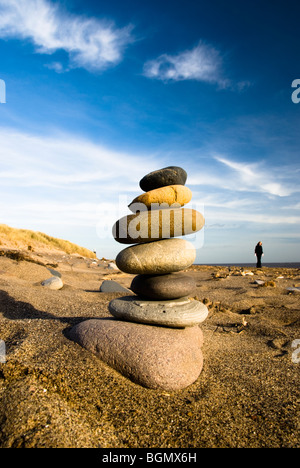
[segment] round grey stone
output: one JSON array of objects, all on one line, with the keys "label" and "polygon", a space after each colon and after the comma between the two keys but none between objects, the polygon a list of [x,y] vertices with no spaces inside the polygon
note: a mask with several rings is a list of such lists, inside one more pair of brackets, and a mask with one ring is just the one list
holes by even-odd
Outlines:
[{"label": "round grey stone", "polygon": [[61,279],[62,278],[56,277],[58,276],[54,276],[42,282],[41,284],[45,287],[52,290],[59,290],[63,288],[63,283]]},{"label": "round grey stone", "polygon": [[154,171],[144,176],[140,181],[140,187],[143,191],[147,192],[151,190],[165,186],[172,185],[185,185],[187,178],[187,173],[183,168],[175,166],[170,166],[165,168]]},{"label": "round grey stone", "polygon": [[107,268],[108,270],[119,271],[118,267],[114,264],[116,263],[111,262],[109,264],[108,262]]},{"label": "round grey stone", "polygon": [[134,274],[164,274],[184,270],[193,264],[196,258],[196,250],[192,244],[184,239],[172,238],[174,239],[167,239],[150,243],[140,244],[128,247],[120,252],[116,258],[116,263],[119,269],[124,272]]},{"label": "round grey stone", "polygon": [[204,304],[196,300],[187,298],[175,299],[172,301],[147,301],[142,299],[137,296],[125,296],[125,297],[114,299],[109,304],[109,310],[112,315],[118,319],[140,323],[156,325],[160,325],[172,328],[182,328],[195,326],[203,322],[208,317],[208,309]]},{"label": "round grey stone", "polygon": [[202,330],[198,327],[179,329],[151,326],[117,320],[113,318],[86,320],[73,327],[69,333],[69,338],[94,354],[104,362],[125,377],[140,385],[148,388],[169,391],[175,391],[183,389],[194,383],[200,375],[203,365],[203,357],[201,348],[203,344],[203,337]]},{"label": "round grey stone", "polygon": [[196,285],[195,280],[189,275],[182,273],[169,273],[171,274],[159,275],[138,275],[133,280],[130,287],[133,292],[138,295],[153,299],[163,300],[174,299],[190,295],[194,292]]}]

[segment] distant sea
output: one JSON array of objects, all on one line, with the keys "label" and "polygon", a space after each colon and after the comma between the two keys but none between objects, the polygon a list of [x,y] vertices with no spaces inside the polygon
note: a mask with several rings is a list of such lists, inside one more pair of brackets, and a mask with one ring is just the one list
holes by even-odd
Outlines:
[{"label": "distant sea", "polygon": [[[262,261],[262,267],[279,268],[300,268],[300,262],[296,262],[276,263],[263,263]],[[232,263],[234,264],[227,263],[223,264],[219,263],[221,264],[206,264],[204,265],[210,266],[237,267],[252,268],[256,268],[256,263]],[[196,264],[199,265],[203,265],[201,264]]]}]

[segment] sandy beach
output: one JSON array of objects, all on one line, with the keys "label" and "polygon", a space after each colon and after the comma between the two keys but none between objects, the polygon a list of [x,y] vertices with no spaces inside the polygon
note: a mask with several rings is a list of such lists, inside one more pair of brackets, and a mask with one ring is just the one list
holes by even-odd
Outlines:
[{"label": "sandy beach", "polygon": [[[191,266],[188,271],[197,281],[196,297],[207,305],[210,315],[201,326],[204,336],[204,365],[202,373],[196,382],[184,390],[172,393],[144,388],[130,381],[102,362],[98,358],[68,339],[68,330],[75,324],[86,319],[109,316],[108,303],[112,298],[121,297],[123,293],[103,293],[98,291],[103,280],[112,279],[129,288],[133,276],[109,269],[107,260],[96,260],[46,250],[42,252],[24,252],[28,260],[0,255],[0,338],[5,344],[7,361],[0,364],[0,447],[5,448],[279,448],[299,448],[299,354],[294,346],[296,340],[300,340],[299,318],[300,308],[300,294],[286,289],[300,286],[300,270],[267,268],[246,270],[236,267]],[[61,275],[65,287],[57,292],[41,287],[41,282],[57,273]],[[264,285],[256,284],[257,280],[263,281]]]}]

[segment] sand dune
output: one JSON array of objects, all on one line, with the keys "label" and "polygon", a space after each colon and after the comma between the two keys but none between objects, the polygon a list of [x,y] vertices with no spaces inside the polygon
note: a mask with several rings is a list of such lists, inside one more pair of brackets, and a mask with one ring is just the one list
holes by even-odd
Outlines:
[{"label": "sand dune", "polygon": [[76,254],[90,258],[96,258],[96,254],[93,252],[83,247],[77,245],[66,240],[56,238],[43,233],[30,230],[13,228],[4,224],[0,224],[0,248],[3,250],[19,250],[26,252],[26,251],[42,253],[49,253],[53,254],[56,253],[60,254],[63,252],[67,254]]}]

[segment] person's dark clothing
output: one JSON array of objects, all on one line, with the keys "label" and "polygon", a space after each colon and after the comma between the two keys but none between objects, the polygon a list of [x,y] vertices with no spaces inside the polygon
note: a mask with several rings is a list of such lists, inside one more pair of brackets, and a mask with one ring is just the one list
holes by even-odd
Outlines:
[{"label": "person's dark clothing", "polygon": [[257,244],[255,248],[255,254],[257,257],[257,263],[256,267],[259,268],[261,268],[261,258],[263,253],[263,249],[262,246],[263,245]]}]

